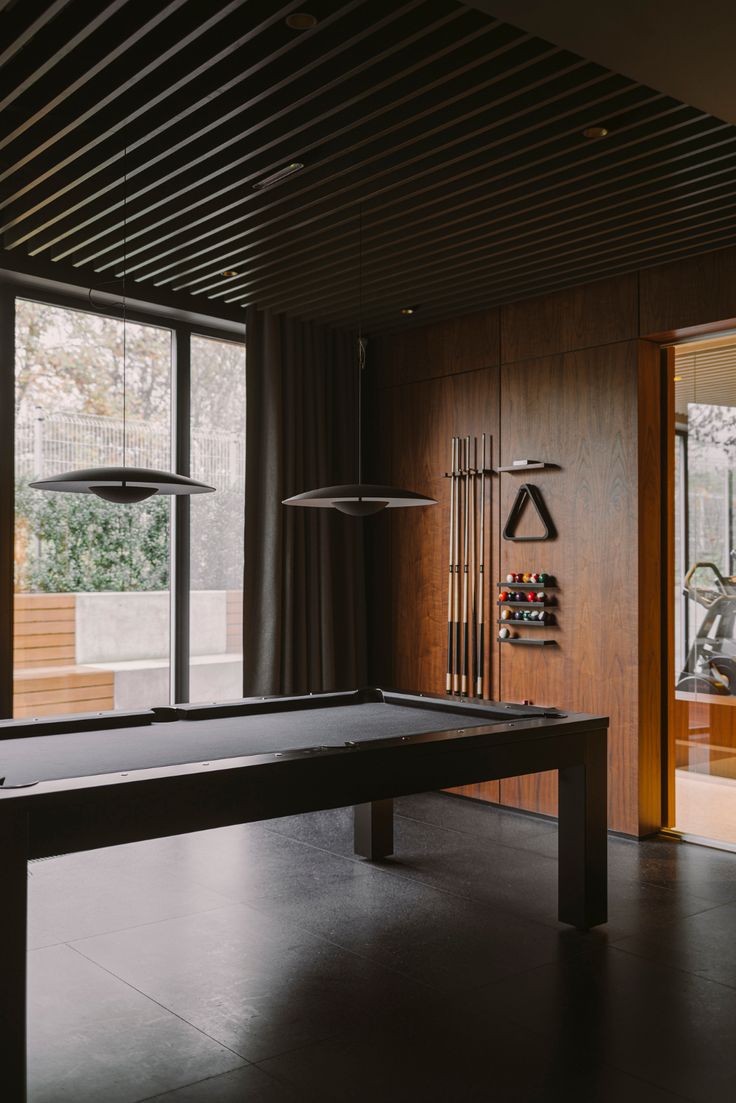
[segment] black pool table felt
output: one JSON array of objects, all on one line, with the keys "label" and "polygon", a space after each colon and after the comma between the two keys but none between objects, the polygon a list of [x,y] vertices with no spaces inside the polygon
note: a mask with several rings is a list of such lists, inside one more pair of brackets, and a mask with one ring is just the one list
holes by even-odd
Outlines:
[{"label": "black pool table felt", "polygon": [[415,708],[378,702],[271,714],[243,715],[149,723],[133,726],[11,739],[0,742],[0,777],[7,788],[42,781],[186,764],[196,762],[297,750],[316,746],[343,747],[347,741],[364,742],[441,731],[483,726],[506,719],[498,715],[479,716],[438,708]]}]

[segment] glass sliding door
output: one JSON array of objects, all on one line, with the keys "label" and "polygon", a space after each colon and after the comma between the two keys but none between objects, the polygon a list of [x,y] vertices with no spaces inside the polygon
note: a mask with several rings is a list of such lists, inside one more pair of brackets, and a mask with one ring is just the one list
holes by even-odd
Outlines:
[{"label": "glass sliding door", "polygon": [[[109,504],[92,495],[51,494],[28,489],[30,480],[71,469],[118,464],[123,461],[123,320],[18,298],[16,302],[16,419],[14,715],[18,717],[145,707],[168,702],[170,655],[170,498],[156,496],[131,507]],[[172,332],[167,328],[128,322],[125,335],[127,432],[126,462],[133,466],[171,468]]]},{"label": "glass sliding door", "polygon": [[189,699],[195,702],[232,699],[242,697],[242,581],[244,550],[245,436],[245,351],[244,344],[192,335],[190,352],[191,404],[191,476],[216,487],[216,494],[192,496],[190,508],[190,648]]},{"label": "glass sliding door", "polygon": [[730,338],[685,345],[675,350],[674,517],[674,637],[671,641],[675,664],[674,702],[672,712],[675,752],[675,827],[689,835],[736,845],[736,339]]}]

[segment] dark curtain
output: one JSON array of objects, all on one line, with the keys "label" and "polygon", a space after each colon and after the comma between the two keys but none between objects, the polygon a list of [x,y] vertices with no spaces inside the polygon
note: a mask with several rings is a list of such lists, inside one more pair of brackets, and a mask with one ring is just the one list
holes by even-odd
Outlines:
[{"label": "dark curtain", "polygon": [[246,316],[246,463],[244,603],[244,696],[313,692],[354,687],[365,681],[365,587],[361,521],[332,510],[283,507],[282,499],[305,490],[352,481],[356,478],[356,435],[357,377],[355,340],[348,334],[251,307]]}]

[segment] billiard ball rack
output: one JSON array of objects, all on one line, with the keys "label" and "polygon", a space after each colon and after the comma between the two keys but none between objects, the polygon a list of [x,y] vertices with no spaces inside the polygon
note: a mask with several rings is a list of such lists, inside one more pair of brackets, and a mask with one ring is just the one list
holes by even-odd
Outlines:
[{"label": "billiard ball rack", "polygon": [[[496,622],[499,626],[498,642],[522,646],[554,646],[558,642],[554,639],[534,637],[503,635],[499,634],[502,628],[508,631],[517,628],[558,628],[554,613],[557,603],[554,595],[548,592],[558,590],[555,579],[545,574],[545,581],[508,581],[496,583],[500,594],[507,592],[515,596],[504,597],[500,596],[496,603],[500,610],[506,608],[517,610],[544,610],[546,615],[543,620],[523,618],[518,616],[498,617]],[[544,594],[544,601],[515,600],[526,592],[531,596],[532,592],[536,595]]]}]

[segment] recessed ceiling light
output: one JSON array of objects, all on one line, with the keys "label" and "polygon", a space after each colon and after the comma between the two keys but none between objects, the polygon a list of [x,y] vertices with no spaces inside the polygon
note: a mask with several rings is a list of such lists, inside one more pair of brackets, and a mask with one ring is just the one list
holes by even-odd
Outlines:
[{"label": "recessed ceiling light", "polygon": [[304,164],[299,162],[291,162],[283,168],[255,182],[252,186],[254,190],[262,190],[276,185],[304,168]]},{"label": "recessed ceiling light", "polygon": [[238,275],[238,270],[227,269],[220,272],[221,276],[226,277],[234,277]]},{"label": "recessed ceiling light", "polygon": [[607,128],[603,126],[588,126],[583,131],[583,136],[590,139],[594,139],[606,137],[609,133]]},{"label": "recessed ceiling light", "polygon": [[406,316],[410,316],[414,314],[418,310],[418,306],[405,306],[400,309],[401,315]]},{"label": "recessed ceiling light", "polygon": [[301,31],[311,29],[317,25],[318,21],[316,17],[310,13],[306,12],[294,12],[287,16],[285,20],[286,24],[290,29]]}]

